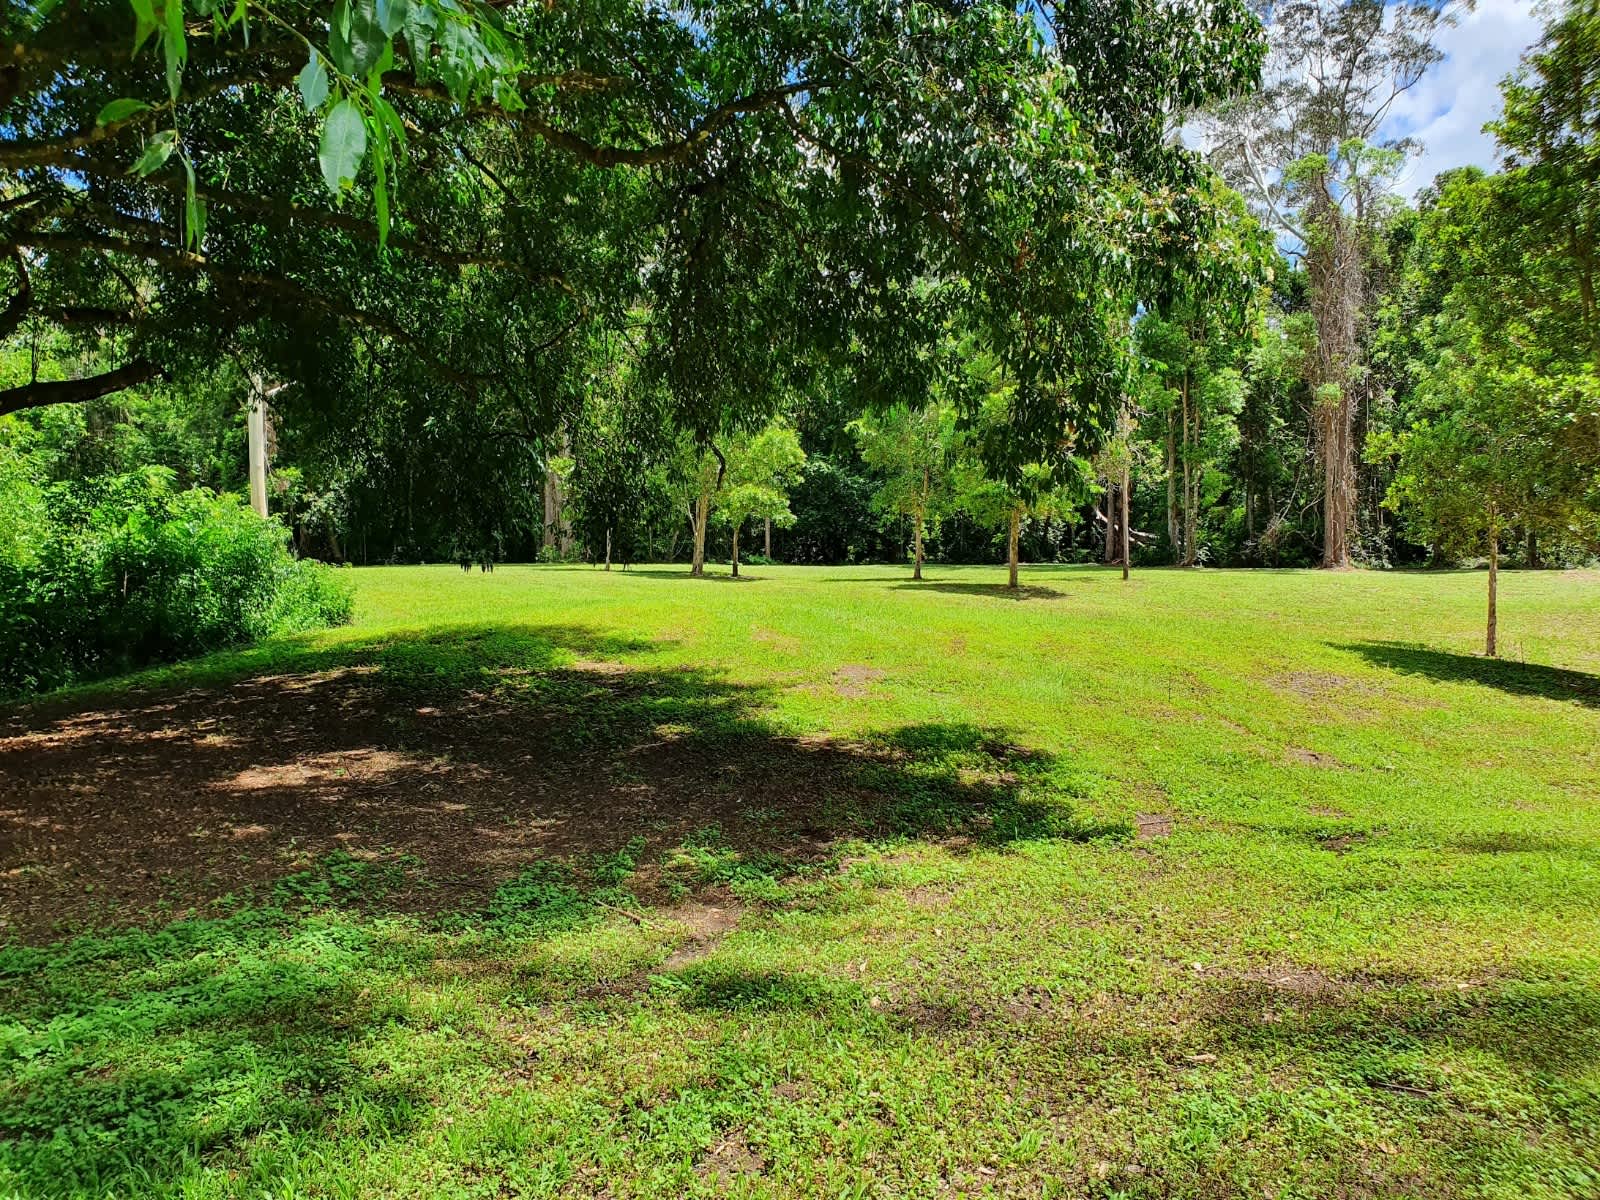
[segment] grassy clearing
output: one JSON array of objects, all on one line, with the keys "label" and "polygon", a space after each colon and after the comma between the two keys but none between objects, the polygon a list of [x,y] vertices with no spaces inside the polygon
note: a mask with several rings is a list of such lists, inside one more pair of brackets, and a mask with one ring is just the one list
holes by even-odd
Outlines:
[{"label": "grassy clearing", "polygon": [[1600,575],[1510,574],[1502,579],[1502,639],[1513,662],[1480,661],[1481,574],[1142,573],[1035,567],[1014,599],[995,570],[934,568],[920,587],[894,569],[754,569],[749,582],[691,581],[681,571],[502,568],[489,576],[429,568],[358,572],[358,624],[47,701],[0,723],[8,945],[0,961],[0,1194],[228,1196],[1595,1196],[1600,1186]]}]

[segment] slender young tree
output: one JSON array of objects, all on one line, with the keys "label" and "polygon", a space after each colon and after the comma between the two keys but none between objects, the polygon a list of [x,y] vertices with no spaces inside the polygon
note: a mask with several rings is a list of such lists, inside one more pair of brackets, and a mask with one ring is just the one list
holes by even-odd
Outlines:
[{"label": "slender young tree", "polygon": [[873,500],[879,511],[909,519],[912,529],[913,580],[923,579],[924,543],[930,524],[937,522],[949,501],[952,442],[955,422],[953,413],[946,406],[930,403],[920,408],[898,405],[881,414],[868,413],[851,424],[864,461],[880,474],[882,481]]}]

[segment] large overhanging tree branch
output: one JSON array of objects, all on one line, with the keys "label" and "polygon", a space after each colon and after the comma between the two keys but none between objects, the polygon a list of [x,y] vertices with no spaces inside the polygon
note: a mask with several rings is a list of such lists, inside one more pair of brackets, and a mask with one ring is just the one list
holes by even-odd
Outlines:
[{"label": "large overhanging tree branch", "polygon": [[64,381],[35,381],[0,391],[0,417],[31,408],[64,403],[78,403],[108,395],[159,378],[162,371],[154,364],[140,359],[116,369],[80,379]]}]

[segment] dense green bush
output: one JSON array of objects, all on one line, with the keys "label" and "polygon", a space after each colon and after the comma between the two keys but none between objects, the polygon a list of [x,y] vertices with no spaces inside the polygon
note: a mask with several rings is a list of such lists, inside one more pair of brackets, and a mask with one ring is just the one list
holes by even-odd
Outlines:
[{"label": "dense green bush", "polygon": [[10,517],[0,528],[0,695],[19,695],[151,663],[176,659],[276,634],[348,621],[352,602],[350,587],[330,567],[292,557],[285,528],[258,516],[237,497],[202,489],[174,490],[170,471],[152,469],[38,488],[20,477],[0,480],[0,497]]}]

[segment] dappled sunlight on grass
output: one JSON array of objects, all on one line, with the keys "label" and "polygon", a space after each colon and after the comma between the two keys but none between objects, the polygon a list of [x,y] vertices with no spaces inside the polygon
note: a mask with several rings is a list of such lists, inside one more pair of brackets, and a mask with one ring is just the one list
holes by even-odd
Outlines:
[{"label": "dappled sunlight on grass", "polygon": [[6,945],[0,966],[0,1191],[29,1195],[746,1195],[891,1194],[1588,1196],[1600,1186],[1600,916],[1600,713],[1582,697],[1600,662],[1593,584],[1510,576],[1505,593],[1531,644],[1560,633],[1560,658],[1543,665],[1460,663],[1477,617],[1478,578],[1149,572],[1126,591],[1112,571],[1028,569],[1047,596],[995,597],[1004,572],[929,567],[931,588],[881,567],[813,572],[761,567],[744,587],[708,587],[681,574],[508,568],[483,576],[421,569],[359,572],[361,623],[54,697],[0,716]]}]

